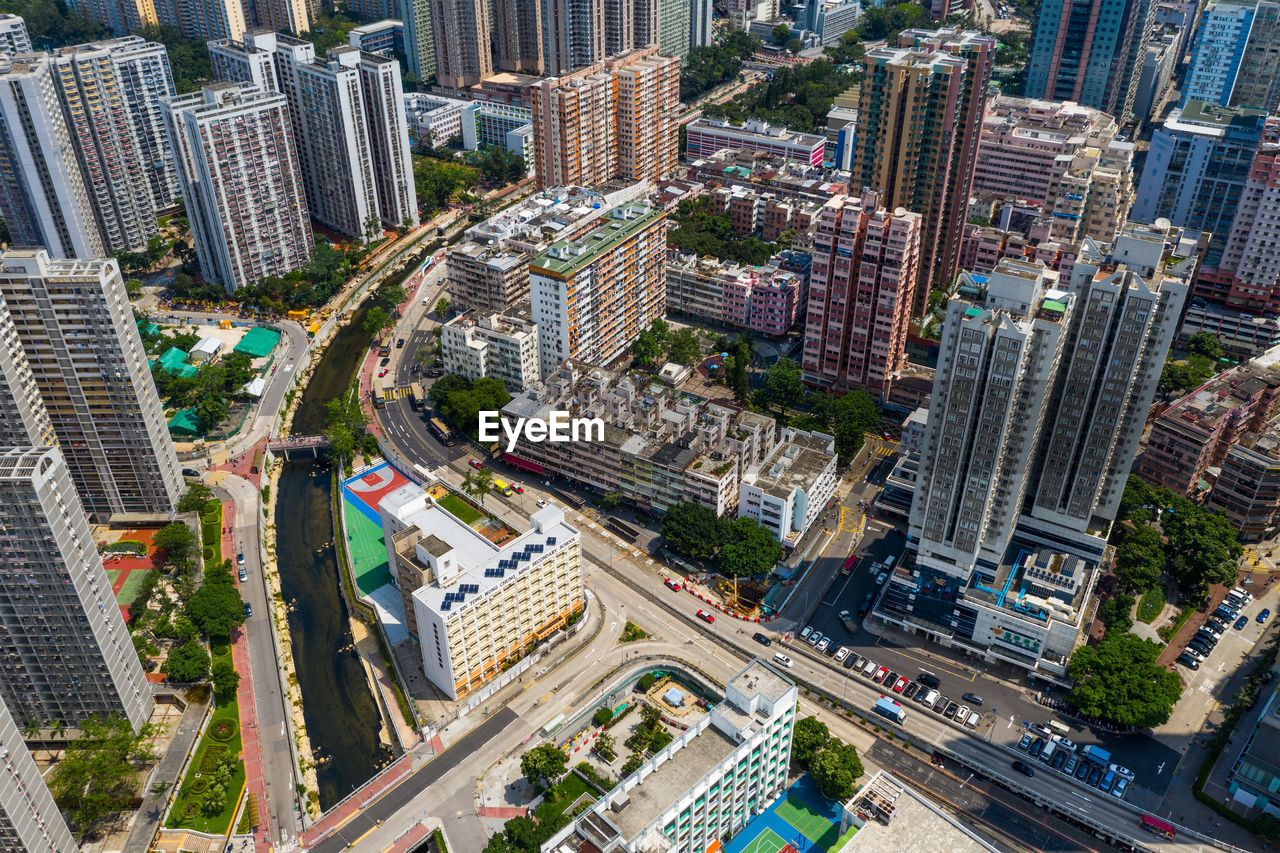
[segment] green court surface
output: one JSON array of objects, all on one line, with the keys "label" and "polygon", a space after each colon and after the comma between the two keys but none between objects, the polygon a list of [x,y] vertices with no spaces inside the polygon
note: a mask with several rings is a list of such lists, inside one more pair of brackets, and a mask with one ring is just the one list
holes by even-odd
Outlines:
[{"label": "green court surface", "polygon": [[134,569],[128,575],[116,596],[118,604],[127,606],[133,602],[148,575],[153,574],[158,570],[148,569]]},{"label": "green court surface", "polygon": [[438,499],[437,503],[444,509],[455,516],[465,524],[470,525],[481,518],[481,513],[456,496],[451,494]]},{"label": "green court surface", "polygon": [[742,853],[778,853],[787,847],[787,843],[772,830],[766,827],[752,840],[743,847]]},{"label": "green court surface", "polygon": [[775,810],[778,815],[822,849],[829,850],[838,837],[839,829],[832,821],[817,812],[802,800],[789,795]]},{"label": "green court surface", "polygon": [[391,582],[391,578],[381,526],[370,519],[348,500],[344,498],[345,521],[348,537],[348,548],[356,581],[361,594],[367,595],[382,586]]}]

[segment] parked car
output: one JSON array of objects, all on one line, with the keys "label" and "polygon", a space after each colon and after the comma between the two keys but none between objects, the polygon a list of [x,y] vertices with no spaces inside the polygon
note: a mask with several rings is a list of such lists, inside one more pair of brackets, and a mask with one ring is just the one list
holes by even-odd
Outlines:
[{"label": "parked car", "polygon": [[846,667],[856,670],[861,670],[861,668],[865,666],[867,660],[864,656],[858,655],[852,659],[852,663],[846,663]]},{"label": "parked car", "polygon": [[878,586],[883,585],[887,579],[887,573],[882,572],[876,577],[875,584]]},{"label": "parked car", "polygon": [[831,644],[829,638],[823,636],[816,645],[817,652],[826,652]]},{"label": "parked car", "polygon": [[1071,740],[1056,734],[1054,739],[1060,749],[1065,750],[1070,753],[1076,751],[1076,744]]},{"label": "parked car", "polygon": [[919,675],[917,680],[922,684],[932,688],[936,688],[940,687],[940,680],[935,674],[928,672],[921,672]]},{"label": "parked car", "polygon": [[943,715],[950,719],[954,719],[959,708],[959,704],[953,701],[949,703]]},{"label": "parked car", "polygon": [[245,566],[240,566],[238,573],[239,580],[242,584],[247,581],[247,572]]},{"label": "parked car", "polygon": [[841,646],[835,653],[833,659],[837,663],[842,663],[850,654],[850,650],[846,647]]},{"label": "parked car", "polygon": [[1118,778],[1110,793],[1115,797],[1122,798],[1126,790],[1130,780],[1125,778]]},{"label": "parked car", "polygon": [[961,704],[954,717],[955,721],[962,724],[967,720],[970,713],[969,707]]},{"label": "parked car", "polygon": [[1100,790],[1107,794],[1113,788],[1117,776],[1113,771],[1107,771],[1104,775],[1098,786]]},{"label": "parked car", "polygon": [[823,639],[823,635],[819,632],[816,631],[810,635],[807,641],[810,645],[816,647],[821,640]]},{"label": "parked car", "polygon": [[250,604],[246,602],[244,605],[244,610],[245,618],[247,619],[252,617],[252,609]]},{"label": "parked car", "polygon": [[1033,757],[1038,757],[1041,753],[1045,745],[1045,741],[1036,737],[1033,741],[1028,751],[1029,755]]},{"label": "parked car", "polygon": [[772,640],[768,637],[761,633],[758,632],[753,635],[753,639],[762,645],[769,646],[772,644]]},{"label": "parked car", "polygon": [[1233,627],[1237,630],[1242,630],[1248,623],[1248,616],[1240,616],[1235,622]]},{"label": "parked car", "polygon": [[807,641],[809,637],[813,634],[813,628],[810,626],[806,626],[800,631],[799,638]]},{"label": "parked car", "polygon": [[898,674],[892,670],[888,672],[884,681],[885,686],[890,688],[898,681]]},{"label": "parked car", "polygon": [[469,459],[468,464],[474,469],[480,469],[483,467],[481,462],[475,459]]},{"label": "parked car", "polygon": [[880,666],[882,667],[877,668],[873,677],[873,681],[876,683],[883,683],[888,672],[886,667]]},{"label": "parked car", "polygon": [[699,609],[696,614],[701,619],[708,623],[714,623],[715,619],[715,615],[703,609]]},{"label": "parked car", "polygon": [[385,357],[380,360],[379,365],[381,367],[387,367],[390,361],[390,357]]},{"label": "parked car", "polygon": [[1080,780],[1086,780],[1091,770],[1091,764],[1087,761],[1082,760],[1073,775]]},{"label": "parked car", "polygon": [[1019,760],[1015,760],[1012,764],[1013,769],[1018,771],[1029,777],[1034,776],[1035,772],[1032,767]]},{"label": "parked car", "polygon": [[237,554],[236,560],[237,564],[241,566],[245,564],[245,559],[244,554],[241,552]]},{"label": "parked car", "polygon": [[1050,765],[1053,769],[1058,770],[1062,769],[1065,764],[1068,757],[1069,753],[1059,750],[1054,755],[1050,763]]},{"label": "parked car", "polygon": [[1017,744],[1017,748],[1024,751],[1029,749],[1032,740],[1030,735],[1024,734],[1018,742]]},{"label": "parked car", "polygon": [[841,610],[838,617],[842,621],[848,621],[851,617],[850,611],[846,610]]},{"label": "parked car", "polygon": [[1131,780],[1135,779],[1135,774],[1126,767],[1113,763],[1109,765],[1109,770],[1126,779]]},{"label": "parked car", "polygon": [[1088,777],[1087,782],[1090,786],[1097,787],[1100,783],[1104,775],[1102,768],[1094,766],[1091,770]]},{"label": "parked car", "polygon": [[1264,624],[1269,617],[1271,612],[1269,608],[1265,608],[1256,616],[1256,621],[1260,624]]},{"label": "parked car", "polygon": [[1199,670],[1199,662],[1195,660],[1195,659],[1184,653],[1179,656],[1176,660],[1176,662],[1192,670]]},{"label": "parked car", "polygon": [[983,705],[983,697],[977,693],[967,692],[962,695],[964,700],[974,705],[979,706]]},{"label": "parked car", "polygon": [[933,706],[933,710],[937,713],[944,714],[948,707],[949,707],[953,704],[948,697],[944,696],[938,699]]},{"label": "parked car", "polygon": [[903,692],[904,696],[909,699],[913,698],[917,694],[920,689],[920,685],[916,682],[912,681],[906,687]]},{"label": "parked car", "polygon": [[904,677],[899,677],[895,682],[892,688],[894,692],[902,693],[905,689],[909,681]]},{"label": "parked car", "polygon": [[522,485],[512,482],[511,486],[514,492],[518,494],[523,494],[524,490]]},{"label": "parked car", "polygon": [[670,589],[679,592],[682,588],[682,584],[679,582],[671,578],[664,579],[664,584]]},{"label": "parked car", "polygon": [[1078,756],[1069,753],[1067,760],[1062,768],[1062,772],[1066,775],[1072,775],[1076,769],[1079,762]]},{"label": "parked car", "polygon": [[547,501],[539,497],[536,502],[538,507],[543,507],[547,506]]},{"label": "parked car", "polygon": [[397,341],[396,346],[398,349],[404,347],[405,343],[405,339],[400,337]]}]

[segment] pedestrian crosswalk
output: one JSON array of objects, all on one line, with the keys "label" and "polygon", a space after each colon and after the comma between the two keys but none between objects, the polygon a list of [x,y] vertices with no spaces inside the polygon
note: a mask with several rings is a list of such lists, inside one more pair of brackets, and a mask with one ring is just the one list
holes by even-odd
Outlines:
[{"label": "pedestrian crosswalk", "polygon": [[411,389],[407,387],[402,387],[390,389],[386,392],[388,399],[402,399],[409,398]]}]

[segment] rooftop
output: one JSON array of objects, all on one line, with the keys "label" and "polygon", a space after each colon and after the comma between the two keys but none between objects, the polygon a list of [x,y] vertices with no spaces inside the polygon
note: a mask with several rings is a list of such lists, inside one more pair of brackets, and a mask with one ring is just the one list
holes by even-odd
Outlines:
[{"label": "rooftop", "polygon": [[[846,809],[854,808],[869,818],[843,847],[829,853],[897,853],[904,850],[943,850],[949,853],[974,853],[997,850],[910,788],[881,770],[865,784]],[[887,824],[874,817],[876,801],[891,805],[893,817]]]},{"label": "rooftop", "polygon": [[830,464],[835,455],[834,437],[825,434],[785,429],[781,439],[771,454],[754,474],[750,473],[744,479],[772,496],[786,500],[796,489],[809,491],[819,476]]},{"label": "rooftop", "polygon": [[612,209],[606,220],[579,239],[555,242],[531,262],[531,269],[565,279],[597,260],[604,253],[665,216],[666,212],[659,208],[652,208],[642,203],[634,203]]},{"label": "rooftop", "polygon": [[708,725],[639,784],[627,792],[628,803],[620,812],[604,811],[609,820],[618,827],[624,839],[632,839],[679,797],[695,785],[719,763],[735,751],[736,744],[713,725]]}]

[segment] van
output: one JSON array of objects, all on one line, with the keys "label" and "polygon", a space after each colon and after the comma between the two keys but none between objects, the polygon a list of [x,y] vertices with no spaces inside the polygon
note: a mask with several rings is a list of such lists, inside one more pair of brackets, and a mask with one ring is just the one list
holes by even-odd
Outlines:
[{"label": "van", "polygon": [[813,628],[809,626],[804,627],[799,636],[800,639],[804,640],[808,640],[809,636],[813,633]]},{"label": "van", "polygon": [[792,666],[792,660],[784,654],[780,653],[776,653],[773,658],[774,662],[782,666],[789,668]]},{"label": "van", "polygon": [[890,555],[885,559],[884,563],[884,567],[887,569],[892,567],[895,561],[896,557],[895,555]]},{"label": "van", "polygon": [[1054,753],[1058,748],[1056,742],[1052,741],[1045,742],[1045,744],[1039,756],[1040,760],[1047,763],[1051,760]]},{"label": "van", "polygon": [[875,672],[878,666],[874,661],[868,660],[861,670],[861,674],[864,676],[869,677]]},{"label": "van", "polygon": [[930,689],[921,703],[927,707],[932,708],[938,699],[940,694],[938,690]]},{"label": "van", "polygon": [[1070,734],[1070,730],[1067,726],[1060,722],[1055,720],[1049,720],[1046,725],[1053,733],[1064,737]]}]

